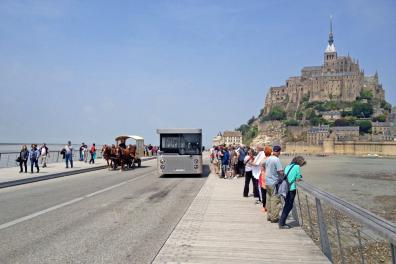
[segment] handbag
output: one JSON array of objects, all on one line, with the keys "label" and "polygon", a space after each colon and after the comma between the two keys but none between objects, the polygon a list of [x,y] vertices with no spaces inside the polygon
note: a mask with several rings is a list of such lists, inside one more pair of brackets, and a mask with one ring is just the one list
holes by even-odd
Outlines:
[{"label": "handbag", "polygon": [[18,156],[15,161],[17,162],[21,162],[22,160],[23,159],[19,156]]}]

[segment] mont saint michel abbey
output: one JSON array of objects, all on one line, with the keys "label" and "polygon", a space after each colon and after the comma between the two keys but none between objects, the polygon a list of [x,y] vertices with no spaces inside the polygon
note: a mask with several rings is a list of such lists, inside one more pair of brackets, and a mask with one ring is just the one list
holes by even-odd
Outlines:
[{"label": "mont saint michel abbey", "polygon": [[319,101],[338,100],[348,102],[353,102],[362,90],[367,90],[372,92],[374,98],[384,100],[384,90],[379,82],[377,73],[373,76],[365,76],[364,71],[360,69],[358,61],[349,56],[338,56],[334,43],[332,27],[332,21],[330,21],[330,29],[328,43],[327,47],[324,53],[324,63],[320,66],[312,66],[304,67],[301,71],[301,76],[289,78],[284,85],[277,87],[271,87],[265,99],[264,114],[268,114],[273,106],[280,106],[285,107],[288,112],[297,110],[303,98],[309,98],[309,101]]}]

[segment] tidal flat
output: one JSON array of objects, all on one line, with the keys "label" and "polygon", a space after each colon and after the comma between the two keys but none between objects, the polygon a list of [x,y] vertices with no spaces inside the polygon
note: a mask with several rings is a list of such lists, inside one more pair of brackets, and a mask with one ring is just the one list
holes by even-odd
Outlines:
[{"label": "tidal flat", "polygon": [[[323,157],[313,156],[304,156],[308,164],[301,169],[303,180],[325,191],[368,210],[392,222],[396,222],[396,158],[367,157],[345,156],[327,156]],[[281,156],[282,163],[285,165],[289,163],[292,157],[290,156]]]}]

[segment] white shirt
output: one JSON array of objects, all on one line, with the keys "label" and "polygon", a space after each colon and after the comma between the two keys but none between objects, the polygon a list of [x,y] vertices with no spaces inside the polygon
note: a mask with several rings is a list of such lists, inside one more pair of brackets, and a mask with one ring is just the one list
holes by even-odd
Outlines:
[{"label": "white shirt", "polygon": [[73,147],[68,145],[65,146],[66,154],[71,154],[73,149]]},{"label": "white shirt", "polygon": [[250,156],[248,155],[246,155],[244,160],[245,166],[245,170],[246,172],[251,171],[252,171],[252,167],[249,163],[248,161],[250,158]]},{"label": "white shirt", "polygon": [[42,147],[41,152],[41,156],[45,156],[47,154],[46,151],[45,147]]},{"label": "white shirt", "polygon": [[260,151],[256,157],[255,158],[253,162],[252,169],[253,175],[255,179],[259,179],[260,173],[261,173],[261,169],[260,167],[265,158],[265,154],[264,151]]}]

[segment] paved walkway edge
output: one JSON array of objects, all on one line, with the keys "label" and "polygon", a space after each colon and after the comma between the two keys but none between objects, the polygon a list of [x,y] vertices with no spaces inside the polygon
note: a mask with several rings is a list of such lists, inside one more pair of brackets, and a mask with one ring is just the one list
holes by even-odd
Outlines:
[{"label": "paved walkway edge", "polygon": [[[53,179],[61,177],[70,176],[72,175],[84,173],[99,170],[108,168],[107,167],[107,165],[100,165],[102,166],[90,167],[92,168],[87,168],[76,170],[67,171],[56,173],[51,174],[43,176],[33,177],[10,181],[0,183],[0,189],[14,186],[26,184],[41,181]],[[156,157],[151,157],[146,159],[142,159],[142,162],[154,159],[156,159]]]}]

